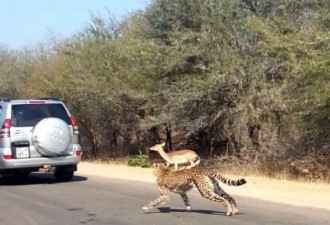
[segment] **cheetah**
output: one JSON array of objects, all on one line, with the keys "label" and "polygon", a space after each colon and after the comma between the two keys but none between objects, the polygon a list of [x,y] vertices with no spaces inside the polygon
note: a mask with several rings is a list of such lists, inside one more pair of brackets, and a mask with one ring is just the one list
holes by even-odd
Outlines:
[{"label": "cheetah", "polygon": [[226,209],[226,215],[229,216],[238,213],[238,209],[235,200],[222,189],[219,185],[219,181],[231,186],[239,186],[246,183],[246,179],[233,180],[229,180],[225,178],[219,173],[201,166],[197,166],[190,169],[175,171],[171,170],[162,163],[153,163],[153,170],[154,174],[157,178],[157,183],[159,187],[160,195],[159,197],[142,208],[145,211],[152,209],[155,206],[159,204],[165,204],[169,199],[169,192],[179,193],[186,207],[187,212],[192,210],[186,192],[190,190],[195,186],[201,195],[207,199],[221,203]]}]

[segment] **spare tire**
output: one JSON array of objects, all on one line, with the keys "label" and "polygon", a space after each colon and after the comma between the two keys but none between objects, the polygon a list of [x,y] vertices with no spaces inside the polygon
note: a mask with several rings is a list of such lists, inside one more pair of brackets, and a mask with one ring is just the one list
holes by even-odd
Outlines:
[{"label": "spare tire", "polygon": [[69,128],[66,122],[58,118],[50,117],[51,118],[46,118],[42,120],[36,124],[32,131],[32,140],[33,144],[38,152],[43,155],[52,157],[60,155],[64,155],[70,142],[71,137]]}]

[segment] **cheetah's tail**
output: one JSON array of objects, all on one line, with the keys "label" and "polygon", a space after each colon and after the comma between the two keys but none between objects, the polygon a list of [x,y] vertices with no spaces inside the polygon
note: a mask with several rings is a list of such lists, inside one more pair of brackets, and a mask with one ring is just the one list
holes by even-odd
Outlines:
[{"label": "cheetah's tail", "polygon": [[214,174],[210,174],[210,176],[230,186],[239,186],[244,184],[248,182],[244,179],[244,178],[236,180],[231,180],[226,178],[222,175],[220,173],[216,173]]}]

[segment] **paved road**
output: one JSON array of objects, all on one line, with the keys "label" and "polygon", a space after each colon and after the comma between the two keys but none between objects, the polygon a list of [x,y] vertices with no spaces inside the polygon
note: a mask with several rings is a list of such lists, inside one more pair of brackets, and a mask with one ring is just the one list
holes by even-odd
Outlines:
[{"label": "paved road", "polygon": [[195,190],[189,193],[193,211],[188,213],[184,211],[184,206],[179,196],[172,194],[170,202],[146,213],[142,211],[141,207],[158,196],[158,192],[155,184],[105,178],[76,176],[72,182],[66,183],[56,183],[51,174],[33,174],[26,180],[21,182],[0,179],[0,224],[7,225],[74,225],[78,224],[99,225],[107,224],[116,225],[204,225],[210,224],[237,225],[252,225],[256,224],[265,225],[285,224],[292,225],[300,224],[311,225],[330,225],[330,211],[310,208],[302,208],[256,200],[249,198],[234,196],[240,209],[240,214],[229,217],[225,216],[224,208],[216,203],[203,199]]}]

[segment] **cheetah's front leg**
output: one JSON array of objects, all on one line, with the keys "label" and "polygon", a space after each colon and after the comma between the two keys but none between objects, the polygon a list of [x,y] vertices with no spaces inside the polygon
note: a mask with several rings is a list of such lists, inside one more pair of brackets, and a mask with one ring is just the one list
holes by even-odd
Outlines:
[{"label": "cheetah's front leg", "polygon": [[142,209],[145,211],[152,209],[153,207],[159,204],[164,204],[170,199],[169,194],[169,190],[165,187],[159,187],[160,195],[158,198],[153,201],[149,202],[148,205],[144,206]]},{"label": "cheetah's front leg", "polygon": [[172,192],[179,193],[182,199],[183,200],[186,207],[186,211],[191,211],[191,207],[189,201],[189,199],[186,193],[188,191],[192,189],[193,188],[193,184],[192,186],[189,182],[189,184],[179,186],[175,189],[171,190],[174,191]]},{"label": "cheetah's front leg", "polygon": [[186,207],[186,211],[188,212],[191,211],[191,208],[188,197],[186,193],[179,193],[182,199],[183,200]]}]

